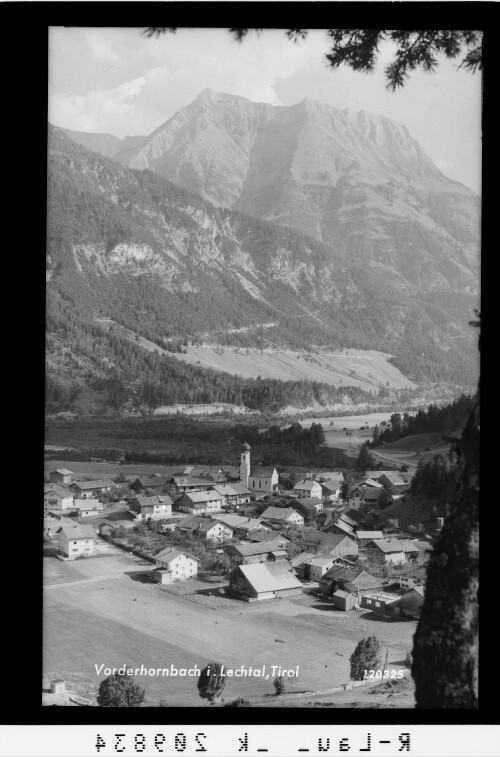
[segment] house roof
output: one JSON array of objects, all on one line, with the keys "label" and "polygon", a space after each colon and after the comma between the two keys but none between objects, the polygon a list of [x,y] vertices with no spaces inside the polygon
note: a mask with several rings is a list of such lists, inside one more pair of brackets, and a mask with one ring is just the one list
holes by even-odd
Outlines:
[{"label": "house roof", "polygon": [[340,598],[344,598],[348,597],[351,593],[352,592],[345,591],[338,589],[333,594],[333,596],[336,596]]},{"label": "house roof", "polygon": [[292,567],[296,568],[301,565],[305,564],[311,559],[315,557],[314,553],[309,552],[305,551],[307,552],[303,552],[291,559],[291,563]]},{"label": "house roof", "polygon": [[255,466],[250,468],[250,477],[259,478],[271,478],[276,469],[275,467],[269,467]]},{"label": "house roof", "polygon": [[363,490],[363,499],[368,500],[377,501],[383,488],[374,488],[368,487]]},{"label": "house roof", "polygon": [[317,481],[310,479],[306,480],[300,481],[293,487],[295,491],[296,490],[306,490],[310,491],[314,488],[321,486]]},{"label": "house roof", "polygon": [[273,542],[279,540],[289,542],[288,538],[280,533],[272,532],[265,528],[260,529],[253,529],[249,531],[245,537],[245,539],[256,542],[270,541]]},{"label": "house roof", "polygon": [[176,486],[198,486],[209,487],[211,484],[209,480],[203,478],[188,476],[173,476],[171,480],[173,480]]},{"label": "house roof", "polygon": [[83,490],[98,488],[111,487],[115,487],[118,485],[110,479],[98,479],[96,480],[78,481],[74,481],[73,485]]},{"label": "house roof", "polygon": [[181,520],[177,522],[176,527],[179,529],[185,529],[194,530],[198,528],[203,522],[207,521],[213,524],[212,518],[208,518],[199,515],[191,514]]},{"label": "house roof", "polygon": [[415,540],[414,543],[419,551],[433,551],[434,549],[433,545],[429,542],[421,540]]},{"label": "house roof", "polygon": [[69,470],[64,468],[60,468],[49,472],[52,473],[58,473],[62,475],[72,475],[72,471]]},{"label": "house roof", "polygon": [[76,509],[82,511],[86,511],[95,510],[99,511],[104,509],[104,505],[100,502],[96,500],[86,499],[88,500],[79,500],[79,503]]},{"label": "house roof", "polygon": [[241,571],[252,586],[254,590],[259,593],[292,588],[302,588],[302,584],[290,569],[286,562],[271,564],[257,563],[246,565],[240,565],[237,570]]},{"label": "house roof", "polygon": [[210,518],[211,519],[204,519],[204,522],[199,525],[198,530],[204,533],[208,533],[211,529],[215,527],[219,524],[223,526],[233,532],[233,528],[222,522],[218,520],[214,520]]},{"label": "house roof", "polygon": [[375,577],[365,571],[361,568],[352,567],[340,565],[335,565],[320,580],[328,582],[335,581],[349,584],[357,589],[365,589],[376,588],[381,585],[382,580]]},{"label": "house roof", "polygon": [[270,506],[262,513],[261,518],[263,520],[269,519],[278,520],[286,520],[294,513],[300,514],[295,509],[291,508],[282,508]]},{"label": "house roof", "polygon": [[399,540],[395,539],[375,539],[371,542],[384,553],[391,553],[405,551],[404,545]]},{"label": "house roof", "polygon": [[51,484],[53,485],[47,484],[49,485],[44,485],[44,494],[48,494],[51,493],[61,498],[65,498],[74,497],[74,492],[68,488],[61,486],[57,484]]},{"label": "house roof", "polygon": [[257,530],[261,531],[268,532],[267,529],[257,529],[261,522],[258,518],[250,519],[249,518],[248,522],[240,524],[237,528],[242,530],[246,530],[248,532]]},{"label": "house roof", "polygon": [[217,500],[221,501],[221,495],[211,489],[210,491],[195,492],[185,493],[182,497],[177,500],[177,503],[182,502],[189,501],[194,504],[204,503],[210,501]]},{"label": "house roof", "polygon": [[240,556],[245,557],[267,553],[275,550],[276,546],[269,541],[264,542],[233,544],[232,547]]},{"label": "house roof", "polygon": [[383,488],[382,484],[381,484],[377,481],[371,478],[366,478],[363,483],[362,486],[366,486],[372,488]]},{"label": "house roof", "polygon": [[363,518],[362,514],[357,509],[353,508],[349,508],[343,513],[344,517],[348,517],[349,518],[356,523],[360,522]]},{"label": "house roof", "polygon": [[243,526],[251,522],[249,518],[235,514],[218,514],[212,516],[219,521],[234,528]]},{"label": "house roof", "polygon": [[415,552],[419,551],[418,547],[415,542],[411,541],[407,539],[400,539],[398,540],[405,552]]},{"label": "house roof", "polygon": [[384,538],[382,531],[365,531],[359,530],[356,534],[358,539],[364,539],[379,540]]},{"label": "house roof", "polygon": [[352,525],[340,519],[339,519],[333,523],[330,523],[327,528],[335,527],[339,529],[345,533],[345,535],[349,535],[349,536],[353,535],[354,530]]},{"label": "house roof", "polygon": [[167,547],[153,557],[157,560],[168,563],[173,560],[182,555],[187,556],[199,562],[200,560],[196,557],[185,551],[175,549],[171,547]]},{"label": "house roof", "polygon": [[250,494],[250,490],[243,484],[239,482],[234,482],[230,484],[232,485],[231,486],[236,493],[242,495],[246,494]]},{"label": "house roof", "polygon": [[136,478],[133,483],[139,482],[143,488],[151,488],[165,486],[169,480],[166,476],[162,476],[158,474],[152,474],[149,476],[144,476]]},{"label": "house roof", "polygon": [[296,505],[302,504],[307,506],[311,506],[322,505],[323,503],[322,499],[314,497],[303,497],[305,498],[297,499],[296,501]]},{"label": "house roof", "polygon": [[345,513],[343,513],[339,516],[338,520],[343,522],[352,527],[355,527],[357,524],[356,520],[353,519]]},{"label": "house roof", "polygon": [[327,565],[332,562],[334,558],[331,556],[315,556],[307,561],[308,564],[321,567],[322,566]]},{"label": "house roof", "polygon": [[338,545],[343,542],[346,538],[351,539],[351,543],[353,542],[352,538],[347,534],[334,534],[322,531],[318,532],[308,535],[304,542],[306,545],[311,544],[321,545],[322,547],[326,547],[330,549],[334,549]]},{"label": "house roof", "polygon": [[315,475],[317,479],[321,478],[325,479],[325,484],[332,483],[339,483],[343,481],[344,477],[342,472],[329,471],[319,470],[321,471],[316,471]]},{"label": "house roof", "polygon": [[90,525],[81,525],[74,522],[72,523],[74,524],[64,523],[57,532],[62,532],[68,540],[73,540],[94,538],[96,535],[94,528]]},{"label": "house roof", "polygon": [[172,499],[167,495],[154,495],[152,496],[136,496],[133,501],[138,502],[141,507],[145,507],[157,505],[172,505]]}]

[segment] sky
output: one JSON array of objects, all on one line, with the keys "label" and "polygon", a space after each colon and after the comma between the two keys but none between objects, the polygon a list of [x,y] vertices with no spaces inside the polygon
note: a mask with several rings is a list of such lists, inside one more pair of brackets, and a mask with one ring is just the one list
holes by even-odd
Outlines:
[{"label": "sky", "polygon": [[344,66],[334,71],[328,68],[324,58],[329,46],[325,30],[312,30],[305,41],[294,44],[287,39],[283,30],[265,30],[259,34],[252,32],[239,44],[226,29],[181,28],[175,33],[149,38],[142,35],[142,28],[73,28],[51,27],[49,33],[49,121],[54,125],[78,131],[111,133],[119,137],[150,134],[179,110],[190,103],[206,88],[280,106],[292,105],[308,97],[339,107],[380,114],[404,125],[445,175],[479,192],[481,184],[481,74],[458,70],[459,62],[441,59],[435,74],[413,71],[404,88],[394,92],[387,90],[383,69],[391,59],[391,45],[381,48],[375,72],[368,74],[354,72]]}]

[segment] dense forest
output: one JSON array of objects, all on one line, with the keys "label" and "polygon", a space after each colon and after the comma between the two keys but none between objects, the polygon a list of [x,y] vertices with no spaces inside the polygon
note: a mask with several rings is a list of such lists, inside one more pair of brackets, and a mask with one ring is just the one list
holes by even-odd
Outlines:
[{"label": "dense forest", "polygon": [[[49,129],[47,255],[47,410],[52,412],[81,404],[83,387],[109,407],[169,404],[192,402],[226,401],[254,408],[278,409],[287,404],[333,403],[348,398],[355,402],[370,401],[374,396],[351,387],[336,388],[307,382],[247,381],[147,354],[114,332],[110,320],[174,352],[210,338],[221,344],[243,347],[285,346],[308,350],[317,346],[375,349],[394,355],[393,362],[404,374],[421,383],[444,382],[474,387],[477,376],[474,339],[467,322],[477,298],[464,292],[403,290],[390,284],[382,272],[291,229],[215,206],[148,171],[133,171],[73,143],[55,129]],[[427,249],[439,243],[432,236],[420,241]],[[402,241],[414,232],[406,227],[399,230]],[[131,246],[141,254],[127,258]],[[250,280],[241,276],[252,269]]]},{"label": "dense forest", "polygon": [[441,504],[445,504],[452,500],[456,492],[457,484],[457,456],[452,448],[447,455],[436,455],[426,462],[420,459],[416,471],[412,481],[410,490],[412,494],[420,494],[432,500],[436,500]]},{"label": "dense forest", "polygon": [[464,428],[471,411],[477,400],[477,396],[463,394],[451,403],[439,407],[432,405],[426,410],[420,409],[413,417],[408,413],[401,414],[397,413],[392,414],[387,428],[381,431],[377,425],[374,429],[373,438],[370,446],[375,447],[385,443],[393,442],[401,438],[417,434],[440,432],[444,434],[460,430]]}]

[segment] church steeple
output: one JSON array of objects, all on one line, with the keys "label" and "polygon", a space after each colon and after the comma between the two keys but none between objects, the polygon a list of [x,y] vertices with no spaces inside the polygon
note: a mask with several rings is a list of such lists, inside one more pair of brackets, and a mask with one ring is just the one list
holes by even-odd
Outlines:
[{"label": "church steeple", "polygon": [[241,451],[240,474],[240,481],[244,486],[248,487],[248,483],[250,472],[250,445],[245,442],[242,446]]}]

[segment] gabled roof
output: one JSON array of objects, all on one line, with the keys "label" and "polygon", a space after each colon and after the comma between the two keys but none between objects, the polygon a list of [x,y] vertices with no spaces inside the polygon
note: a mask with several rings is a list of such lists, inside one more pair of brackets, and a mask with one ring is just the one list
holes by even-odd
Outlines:
[{"label": "gabled roof", "polygon": [[359,530],[356,534],[358,539],[364,539],[379,540],[384,538],[383,531],[365,531]]},{"label": "gabled roof", "polygon": [[305,490],[310,491],[315,488],[322,485],[317,481],[310,479],[301,481],[297,482],[293,488],[296,490]]},{"label": "gabled roof", "polygon": [[64,468],[60,468],[49,472],[52,473],[58,473],[62,475],[72,475],[72,471],[69,470]]},{"label": "gabled roof", "polygon": [[240,565],[236,570],[240,570],[256,592],[260,593],[284,589],[297,588],[302,588],[302,584],[290,569],[286,562],[272,564],[258,563],[246,565]]},{"label": "gabled roof", "polygon": [[215,485],[211,488],[222,496],[232,496],[230,497],[236,496],[236,492],[232,485],[225,483],[220,483]]},{"label": "gabled roof", "polygon": [[51,493],[61,498],[65,498],[74,497],[74,492],[68,488],[57,484],[45,484],[44,487],[44,494],[49,494]]},{"label": "gabled roof", "polygon": [[216,520],[209,518],[211,519],[204,519],[204,522],[199,525],[198,530],[204,533],[208,532],[219,524],[230,530],[231,534],[233,532],[233,528],[222,522],[218,520]]},{"label": "gabled roof", "polygon": [[353,543],[354,541],[350,535],[346,534],[334,534],[322,531],[321,532],[317,531],[317,532],[307,536],[304,542],[306,545],[311,544],[315,544],[326,548],[333,549],[347,538]]},{"label": "gabled roof", "polygon": [[433,545],[429,542],[421,540],[415,540],[414,543],[419,551],[433,551],[434,549]]},{"label": "gabled roof", "polygon": [[405,552],[415,552],[419,551],[418,547],[415,542],[411,541],[407,539],[400,539],[398,540]]},{"label": "gabled roof", "polygon": [[211,486],[211,481],[207,479],[195,477],[187,476],[173,476],[171,480],[173,480],[176,486],[202,486],[206,488]]},{"label": "gabled roof", "polygon": [[352,592],[345,591],[338,589],[333,594],[333,596],[336,596],[340,598],[344,598],[348,597],[351,593]]},{"label": "gabled roof", "polygon": [[307,552],[303,552],[291,559],[291,564],[293,568],[297,568],[302,565],[307,563],[311,559],[315,557],[315,554],[310,552],[305,551]]},{"label": "gabled roof", "polygon": [[187,556],[199,562],[200,560],[196,557],[185,551],[179,550],[171,547],[167,547],[153,557],[157,560],[168,563],[182,555]]},{"label": "gabled roof", "polygon": [[288,538],[280,533],[274,532],[264,528],[262,529],[254,529],[249,531],[245,537],[245,539],[255,542],[259,542],[268,541],[273,542],[278,540],[281,541],[285,541],[289,542]]},{"label": "gabled roof", "polygon": [[251,467],[249,476],[256,478],[271,478],[276,469],[275,467],[269,467],[255,466]]},{"label": "gabled roof", "polygon": [[259,518],[248,519],[248,522],[240,524],[237,528],[242,530],[246,530],[248,532],[258,530],[262,530],[268,533],[268,529],[257,529],[261,522]]},{"label": "gabled roof", "polygon": [[270,506],[262,513],[261,518],[263,520],[269,519],[278,520],[287,520],[292,514],[298,512],[292,508],[282,508]]},{"label": "gabled roof", "polygon": [[245,557],[262,554],[265,554],[276,549],[276,545],[271,543],[270,541],[265,541],[267,542],[232,544],[232,549],[236,551],[240,556]]},{"label": "gabled roof", "polygon": [[343,514],[344,517],[346,517],[350,518],[353,522],[357,523],[359,522],[363,519],[363,515],[357,509],[353,508],[348,508]]},{"label": "gabled roof", "polygon": [[178,503],[182,503],[188,501],[194,504],[204,503],[215,500],[221,501],[221,495],[211,489],[210,491],[194,492],[185,493],[182,497],[175,501]]},{"label": "gabled roof", "polygon": [[89,539],[95,538],[96,534],[92,525],[82,525],[75,523],[71,525],[65,522],[58,531],[63,533],[68,540]]},{"label": "gabled roof", "polygon": [[369,574],[361,568],[342,566],[344,565],[338,565],[332,567],[320,580],[328,582],[335,581],[344,583],[360,589],[367,589],[381,587],[383,579],[379,579]]},{"label": "gabled roof", "polygon": [[366,478],[361,485],[366,486],[372,488],[383,488],[383,485],[381,484],[377,481],[371,478]]},{"label": "gabled roof", "polygon": [[157,505],[167,505],[167,506],[172,504],[172,499],[167,495],[154,495],[152,496],[138,496],[134,497],[134,502],[138,502],[141,507],[145,507]]},{"label": "gabled roof", "polygon": [[246,517],[235,514],[214,514],[212,517],[225,524],[233,528],[240,527],[249,523],[250,523],[250,519]]},{"label": "gabled roof", "polygon": [[250,494],[250,490],[243,484],[239,482],[233,482],[232,481],[231,486],[236,493],[236,494],[241,495]]},{"label": "gabled roof", "polygon": [[200,527],[203,522],[207,521],[213,525],[214,520],[213,522],[211,518],[206,518],[203,516],[192,514],[181,520],[177,522],[176,526],[179,530],[186,529],[191,530],[195,530]]},{"label": "gabled roof", "polygon": [[133,483],[139,482],[143,488],[151,488],[165,486],[170,479],[168,477],[157,474],[152,474],[148,476],[142,476],[135,479]]},{"label": "gabled roof", "polygon": [[391,553],[404,551],[404,547],[400,541],[396,539],[376,539],[371,542],[384,553]]},{"label": "gabled roof", "polygon": [[331,556],[315,556],[307,560],[307,564],[320,567],[330,564],[335,559]]},{"label": "gabled roof", "polygon": [[74,481],[72,485],[76,486],[82,490],[95,489],[93,488],[115,487],[118,485],[110,479],[96,479],[98,480],[78,481]]}]

